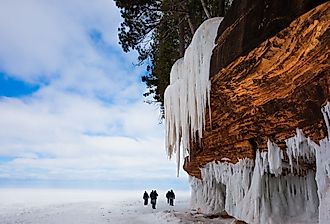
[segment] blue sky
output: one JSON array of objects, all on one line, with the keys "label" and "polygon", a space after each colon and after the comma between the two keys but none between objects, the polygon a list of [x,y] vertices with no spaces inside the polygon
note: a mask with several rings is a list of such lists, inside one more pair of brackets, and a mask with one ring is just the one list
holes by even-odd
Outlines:
[{"label": "blue sky", "polygon": [[119,12],[112,0],[96,0],[91,3],[84,0],[25,0],[2,0],[0,4],[0,156],[0,187],[28,187],[129,188],[177,188],[188,189],[187,177],[182,170],[180,179],[176,177],[176,168],[175,161],[169,161],[165,153],[163,125],[159,125],[159,111],[157,107],[145,104],[142,95],[145,90],[139,76],[144,72],[143,67],[135,67],[136,57],[134,53],[124,54],[118,44],[117,29],[121,20]]}]

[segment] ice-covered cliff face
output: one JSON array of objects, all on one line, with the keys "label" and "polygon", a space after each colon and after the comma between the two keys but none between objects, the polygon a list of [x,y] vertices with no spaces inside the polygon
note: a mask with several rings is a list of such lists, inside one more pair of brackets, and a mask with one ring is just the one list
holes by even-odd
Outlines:
[{"label": "ice-covered cliff face", "polygon": [[[190,140],[195,140],[201,138],[204,125],[205,111],[209,97],[210,87],[209,73],[210,67],[210,62],[218,27],[223,18],[213,18],[204,22],[196,31],[189,47],[186,49],[184,57],[175,62],[171,70],[170,79],[170,83],[165,92],[165,97],[164,101],[165,107],[166,148],[170,158],[176,151],[178,168],[180,165],[180,148],[183,148],[182,152],[184,158],[189,147]],[[198,138],[195,138],[197,134]]]},{"label": "ice-covered cliff face", "polygon": [[[297,128],[297,133],[294,137],[287,139],[286,144],[287,150],[282,152],[276,144],[268,140],[268,150],[263,152],[257,151],[256,158],[254,161],[250,159],[244,159],[235,164],[213,162],[208,164],[201,170],[202,174],[202,180],[195,178],[191,178],[192,193],[192,207],[200,210],[204,213],[220,213],[224,211],[237,218],[253,224],[263,223],[264,224],[287,223],[318,223],[323,224],[328,223],[330,216],[330,135],[323,139],[318,144],[305,137],[301,130]],[[330,103],[328,102],[322,109],[326,126],[329,134],[330,130]],[[316,162],[316,171],[303,169],[302,164],[312,164]],[[289,163],[283,162],[284,156],[289,158]],[[288,173],[282,174],[283,169],[286,169]]]},{"label": "ice-covered cliff face", "polygon": [[[330,100],[329,90],[330,76],[329,52],[330,40],[329,36],[330,22],[329,15],[330,1],[310,11],[293,21],[290,26],[265,41],[249,52],[233,61],[219,72],[210,78],[211,82],[210,100],[212,125],[210,125],[209,117],[207,112],[201,144],[191,144],[191,157],[185,160],[184,169],[190,174],[200,179],[201,175],[199,168],[214,160],[221,161],[223,157],[229,158],[232,163],[237,163],[239,159],[248,158],[255,159],[255,149],[266,150],[268,138],[277,143],[281,150],[285,149],[285,140],[293,136],[298,128],[302,129],[305,135],[318,142],[327,135],[323,117],[320,109],[325,102]],[[254,22],[254,16],[248,17],[236,26],[230,27],[222,34],[218,36],[218,44],[213,51],[213,58],[222,59],[227,54],[217,54],[216,48],[220,45],[219,41],[231,37],[228,33],[235,33],[237,42],[241,45],[245,43],[238,41],[251,38],[251,36],[245,36],[240,32],[248,28],[244,25]],[[228,45],[221,45],[228,50],[237,48]],[[222,27],[226,17],[219,26]],[[239,31],[234,29],[240,27]]]},{"label": "ice-covered cliff face", "polygon": [[[176,151],[180,162],[180,148],[191,150],[189,159],[185,160],[184,168],[191,176],[193,207],[205,213],[217,213],[225,211],[236,218],[251,223],[263,223],[267,224],[284,223],[326,223],[329,219],[330,188],[329,167],[330,160],[329,125],[329,104],[323,105],[329,99],[330,67],[328,58],[329,40],[329,15],[330,3],[328,2],[298,18],[287,28],[261,44],[250,52],[234,61],[211,78],[212,86],[211,95],[208,94],[209,87],[208,72],[200,62],[185,62],[186,58],[194,58],[198,50],[190,51],[194,56],[187,55],[173,66],[171,76],[171,84],[166,92],[166,145],[169,155]],[[194,67],[194,71],[207,71],[196,76],[181,71],[189,71],[188,65]],[[209,96],[211,100],[212,118],[205,113]],[[219,39],[228,38],[229,27],[224,34]],[[212,119],[212,125],[207,121]],[[244,27],[245,20],[240,26]]]}]

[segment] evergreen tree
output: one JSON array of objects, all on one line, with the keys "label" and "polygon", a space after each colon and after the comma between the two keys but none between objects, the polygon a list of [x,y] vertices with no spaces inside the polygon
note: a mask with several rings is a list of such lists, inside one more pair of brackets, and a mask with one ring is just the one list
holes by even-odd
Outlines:
[{"label": "evergreen tree", "polygon": [[147,60],[147,74],[142,77],[142,81],[146,83],[147,91],[144,95],[146,97],[151,95],[154,99],[150,103],[160,103],[161,107],[161,112],[163,112],[164,92],[169,83],[170,70],[175,61],[184,55],[185,50],[189,44],[196,29],[201,23],[209,17],[223,16],[227,7],[231,0],[163,0],[159,1],[143,0],[127,1],[129,0],[115,0],[117,7],[121,9],[121,14],[124,20],[118,30],[120,43],[124,51],[136,50],[139,54],[138,59],[140,65]]}]

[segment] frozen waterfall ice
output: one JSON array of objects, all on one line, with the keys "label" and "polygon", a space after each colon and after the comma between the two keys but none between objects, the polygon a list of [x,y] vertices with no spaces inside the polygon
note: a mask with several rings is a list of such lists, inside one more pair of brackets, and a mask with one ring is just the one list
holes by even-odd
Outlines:
[{"label": "frozen waterfall ice", "polygon": [[185,52],[184,57],[175,62],[171,69],[170,80],[170,84],[165,91],[164,102],[165,112],[166,148],[170,158],[174,152],[177,156],[178,171],[180,164],[180,148],[182,147],[182,153],[184,158],[188,149],[190,140],[195,139],[195,136],[201,137],[204,126],[205,110],[210,97],[210,83],[209,76],[210,62],[212,51],[215,46],[215,40],[217,33],[218,27],[223,18],[218,17],[207,20],[201,24],[194,35],[191,43]]}]

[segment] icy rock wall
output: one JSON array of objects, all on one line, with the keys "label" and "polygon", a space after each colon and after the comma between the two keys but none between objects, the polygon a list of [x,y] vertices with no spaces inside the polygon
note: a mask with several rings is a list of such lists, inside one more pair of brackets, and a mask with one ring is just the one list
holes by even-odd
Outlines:
[{"label": "icy rock wall", "polygon": [[170,84],[166,89],[164,98],[166,139],[165,143],[168,155],[170,158],[176,151],[178,168],[180,165],[180,148],[182,147],[183,158],[188,150],[190,140],[194,139],[197,132],[200,138],[204,127],[205,109],[210,97],[210,82],[209,78],[210,62],[212,51],[215,46],[215,39],[217,35],[217,30],[219,25],[223,18],[212,18],[202,23],[194,35],[191,43],[185,52],[184,57],[175,62],[171,69],[170,78]]},{"label": "icy rock wall", "polygon": [[[222,163],[209,163],[202,171],[203,180],[191,179],[192,186],[192,208],[197,209],[204,213],[209,214],[220,213],[224,211],[233,216],[249,223],[263,223],[268,224],[283,223],[290,217],[295,217],[305,213],[308,220],[317,215],[318,201],[318,197],[316,191],[315,172],[309,171],[307,175],[302,177],[291,175],[277,177],[265,172],[265,164],[268,163],[264,160],[259,152],[253,169],[253,161],[248,159],[243,160],[236,164]],[[218,194],[214,194],[215,188],[224,190],[224,192],[218,192]]]},{"label": "icy rock wall", "polygon": [[[192,208],[199,209],[204,213],[218,213],[224,211],[233,216],[249,223],[263,223],[267,224],[284,223],[297,223],[297,217],[302,217],[299,222],[304,219],[306,223],[317,222],[314,218],[318,217],[318,222],[322,224],[328,223],[330,219],[330,145],[329,136],[321,141],[319,145],[304,136],[303,132],[298,128],[295,136],[286,140],[287,149],[286,154],[289,159],[289,165],[283,162],[283,153],[276,144],[268,140],[268,150],[264,152],[257,152],[255,161],[248,159],[241,160],[236,164],[212,162],[208,164],[201,170],[202,176],[202,180],[191,178],[192,190]],[[322,110],[327,128],[329,134],[330,128],[330,102]],[[310,169],[305,174],[299,165],[302,161],[306,164],[316,162],[316,172]],[[281,175],[284,168],[292,172],[285,175]]]},{"label": "icy rock wall", "polygon": [[325,223],[329,223],[330,217],[330,103],[328,102],[322,111],[327,128],[328,133],[328,137],[320,141],[320,146],[316,150],[316,168],[317,166],[316,175],[316,179],[318,187],[318,193],[320,202],[319,211],[319,223],[321,224]]},{"label": "icy rock wall", "polygon": [[211,180],[206,184],[202,184],[204,183],[200,180],[194,177],[190,177],[191,189],[192,187],[191,196],[191,208],[199,211],[205,214],[215,214],[220,213],[224,211],[225,201],[225,195],[226,189],[224,185],[223,184],[219,184],[215,179]]},{"label": "icy rock wall", "polygon": [[[224,163],[216,164],[218,163],[210,163],[202,170],[203,184],[203,188],[197,188],[196,194],[202,195],[206,198],[209,194],[212,199],[211,204],[209,199],[204,199],[205,201],[204,205],[200,207],[201,211],[208,214],[217,213],[221,212],[225,210],[229,213],[228,210],[232,210],[232,206],[242,199],[249,188],[251,181],[251,174],[253,170],[253,160],[245,159],[236,164]],[[222,197],[214,197],[212,193],[213,193],[213,187],[215,186],[223,191],[221,193]],[[218,204],[222,206],[217,207],[213,204]],[[199,204],[192,206],[196,208]],[[192,182],[195,180],[193,178]]]}]

